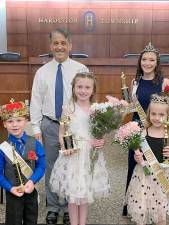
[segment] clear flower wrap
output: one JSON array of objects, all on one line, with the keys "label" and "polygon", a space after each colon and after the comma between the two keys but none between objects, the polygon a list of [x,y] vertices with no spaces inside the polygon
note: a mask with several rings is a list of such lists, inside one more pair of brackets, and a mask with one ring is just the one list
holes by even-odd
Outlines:
[{"label": "clear flower wrap", "polygon": [[[142,141],[142,130],[138,124],[138,122],[132,121],[120,127],[117,131],[115,135],[115,141],[114,139],[113,143],[116,143],[122,146],[123,149],[129,151],[127,150],[132,150],[136,152],[139,151],[140,146]],[[145,175],[150,175],[150,172],[145,163],[145,161],[144,160],[141,164],[142,167]]]},{"label": "clear flower wrap", "polygon": [[[91,134],[94,139],[101,139],[103,138],[105,134],[109,133],[113,130],[117,129],[120,125],[122,123],[124,111],[126,111],[123,109],[129,105],[126,101],[117,99],[117,98],[110,96],[106,96],[106,97],[108,101],[104,103],[95,103],[91,105],[90,124],[90,128]],[[98,148],[93,147],[90,152],[91,166],[91,173],[93,173],[95,164],[96,160],[97,161],[99,153],[97,149]]]}]

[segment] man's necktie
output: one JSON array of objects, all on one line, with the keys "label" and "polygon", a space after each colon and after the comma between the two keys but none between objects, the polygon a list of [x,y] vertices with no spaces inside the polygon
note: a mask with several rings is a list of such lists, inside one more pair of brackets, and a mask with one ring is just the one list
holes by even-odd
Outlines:
[{"label": "man's necktie", "polygon": [[20,139],[18,139],[19,147],[19,152],[23,157],[25,150],[25,146],[22,140]]},{"label": "man's necktie", "polygon": [[63,80],[62,73],[61,64],[59,64],[58,67],[56,76],[55,89],[55,114],[57,119],[60,119],[62,113],[63,97]]}]

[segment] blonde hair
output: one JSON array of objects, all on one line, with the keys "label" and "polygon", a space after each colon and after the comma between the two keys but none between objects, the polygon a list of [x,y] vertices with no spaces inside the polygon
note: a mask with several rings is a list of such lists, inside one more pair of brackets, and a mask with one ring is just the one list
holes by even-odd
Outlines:
[{"label": "blonde hair", "polygon": [[167,118],[169,115],[169,100],[167,96],[160,95],[156,94],[152,94],[154,95],[151,95],[150,102],[149,106],[147,110],[147,115],[146,119],[147,123],[146,128],[149,128],[152,124],[150,120],[150,108],[152,103],[166,105],[168,107],[167,110]]}]

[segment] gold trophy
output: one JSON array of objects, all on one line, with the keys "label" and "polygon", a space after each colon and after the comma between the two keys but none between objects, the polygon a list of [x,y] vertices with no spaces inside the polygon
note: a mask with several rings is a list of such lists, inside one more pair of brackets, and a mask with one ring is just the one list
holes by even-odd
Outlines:
[{"label": "gold trophy", "polygon": [[74,152],[75,152],[79,149],[75,148],[76,144],[74,138],[73,139],[73,134],[71,133],[69,128],[70,118],[68,115],[67,117],[64,118],[66,119],[62,119],[60,123],[60,124],[64,126],[63,144],[63,150],[65,150],[72,149],[73,151]]},{"label": "gold trophy", "polygon": [[13,156],[13,164],[15,171],[17,182],[18,184],[16,185],[20,186],[21,193],[22,192],[24,192],[24,183],[22,178],[22,174],[19,161],[18,160],[15,150],[15,148],[16,147],[12,146]]},{"label": "gold trophy", "polygon": [[[167,146],[169,146],[169,137],[168,133],[169,129],[169,120],[162,120],[161,122],[164,126],[164,147]],[[169,158],[167,157],[163,157],[163,164],[167,165],[165,166],[168,167],[169,167]]]},{"label": "gold trophy", "polygon": [[132,120],[131,115],[129,116],[128,114],[132,113],[136,111],[135,108],[134,102],[132,102],[132,101],[129,94],[129,89],[126,84],[126,77],[124,73],[122,72],[120,79],[121,77],[121,90],[123,99],[129,103],[128,107],[125,108],[124,115],[124,119],[126,115],[128,115],[126,119],[125,118],[126,123],[127,121],[131,121]]},{"label": "gold trophy", "polygon": [[126,78],[126,77],[124,73],[122,71],[121,78],[121,85],[122,95],[123,99],[127,101],[129,104],[131,101],[131,99],[129,93],[129,89],[126,85],[126,80],[125,82]]}]

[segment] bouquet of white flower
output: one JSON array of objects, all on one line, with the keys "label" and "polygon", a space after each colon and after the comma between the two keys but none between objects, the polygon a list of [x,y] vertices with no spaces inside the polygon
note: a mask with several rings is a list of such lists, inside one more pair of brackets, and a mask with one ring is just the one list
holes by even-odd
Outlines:
[{"label": "bouquet of white flower", "polygon": [[[107,102],[103,103],[95,103],[91,105],[90,124],[91,133],[94,139],[102,139],[104,135],[112,131],[113,130],[118,128],[122,121],[124,109],[129,104],[125,101],[123,100],[119,100],[116,98],[111,96],[107,96],[105,97],[109,100]],[[98,151],[96,148],[92,148],[90,152],[91,164],[91,172],[93,173],[95,162],[97,161],[98,157]]]}]

